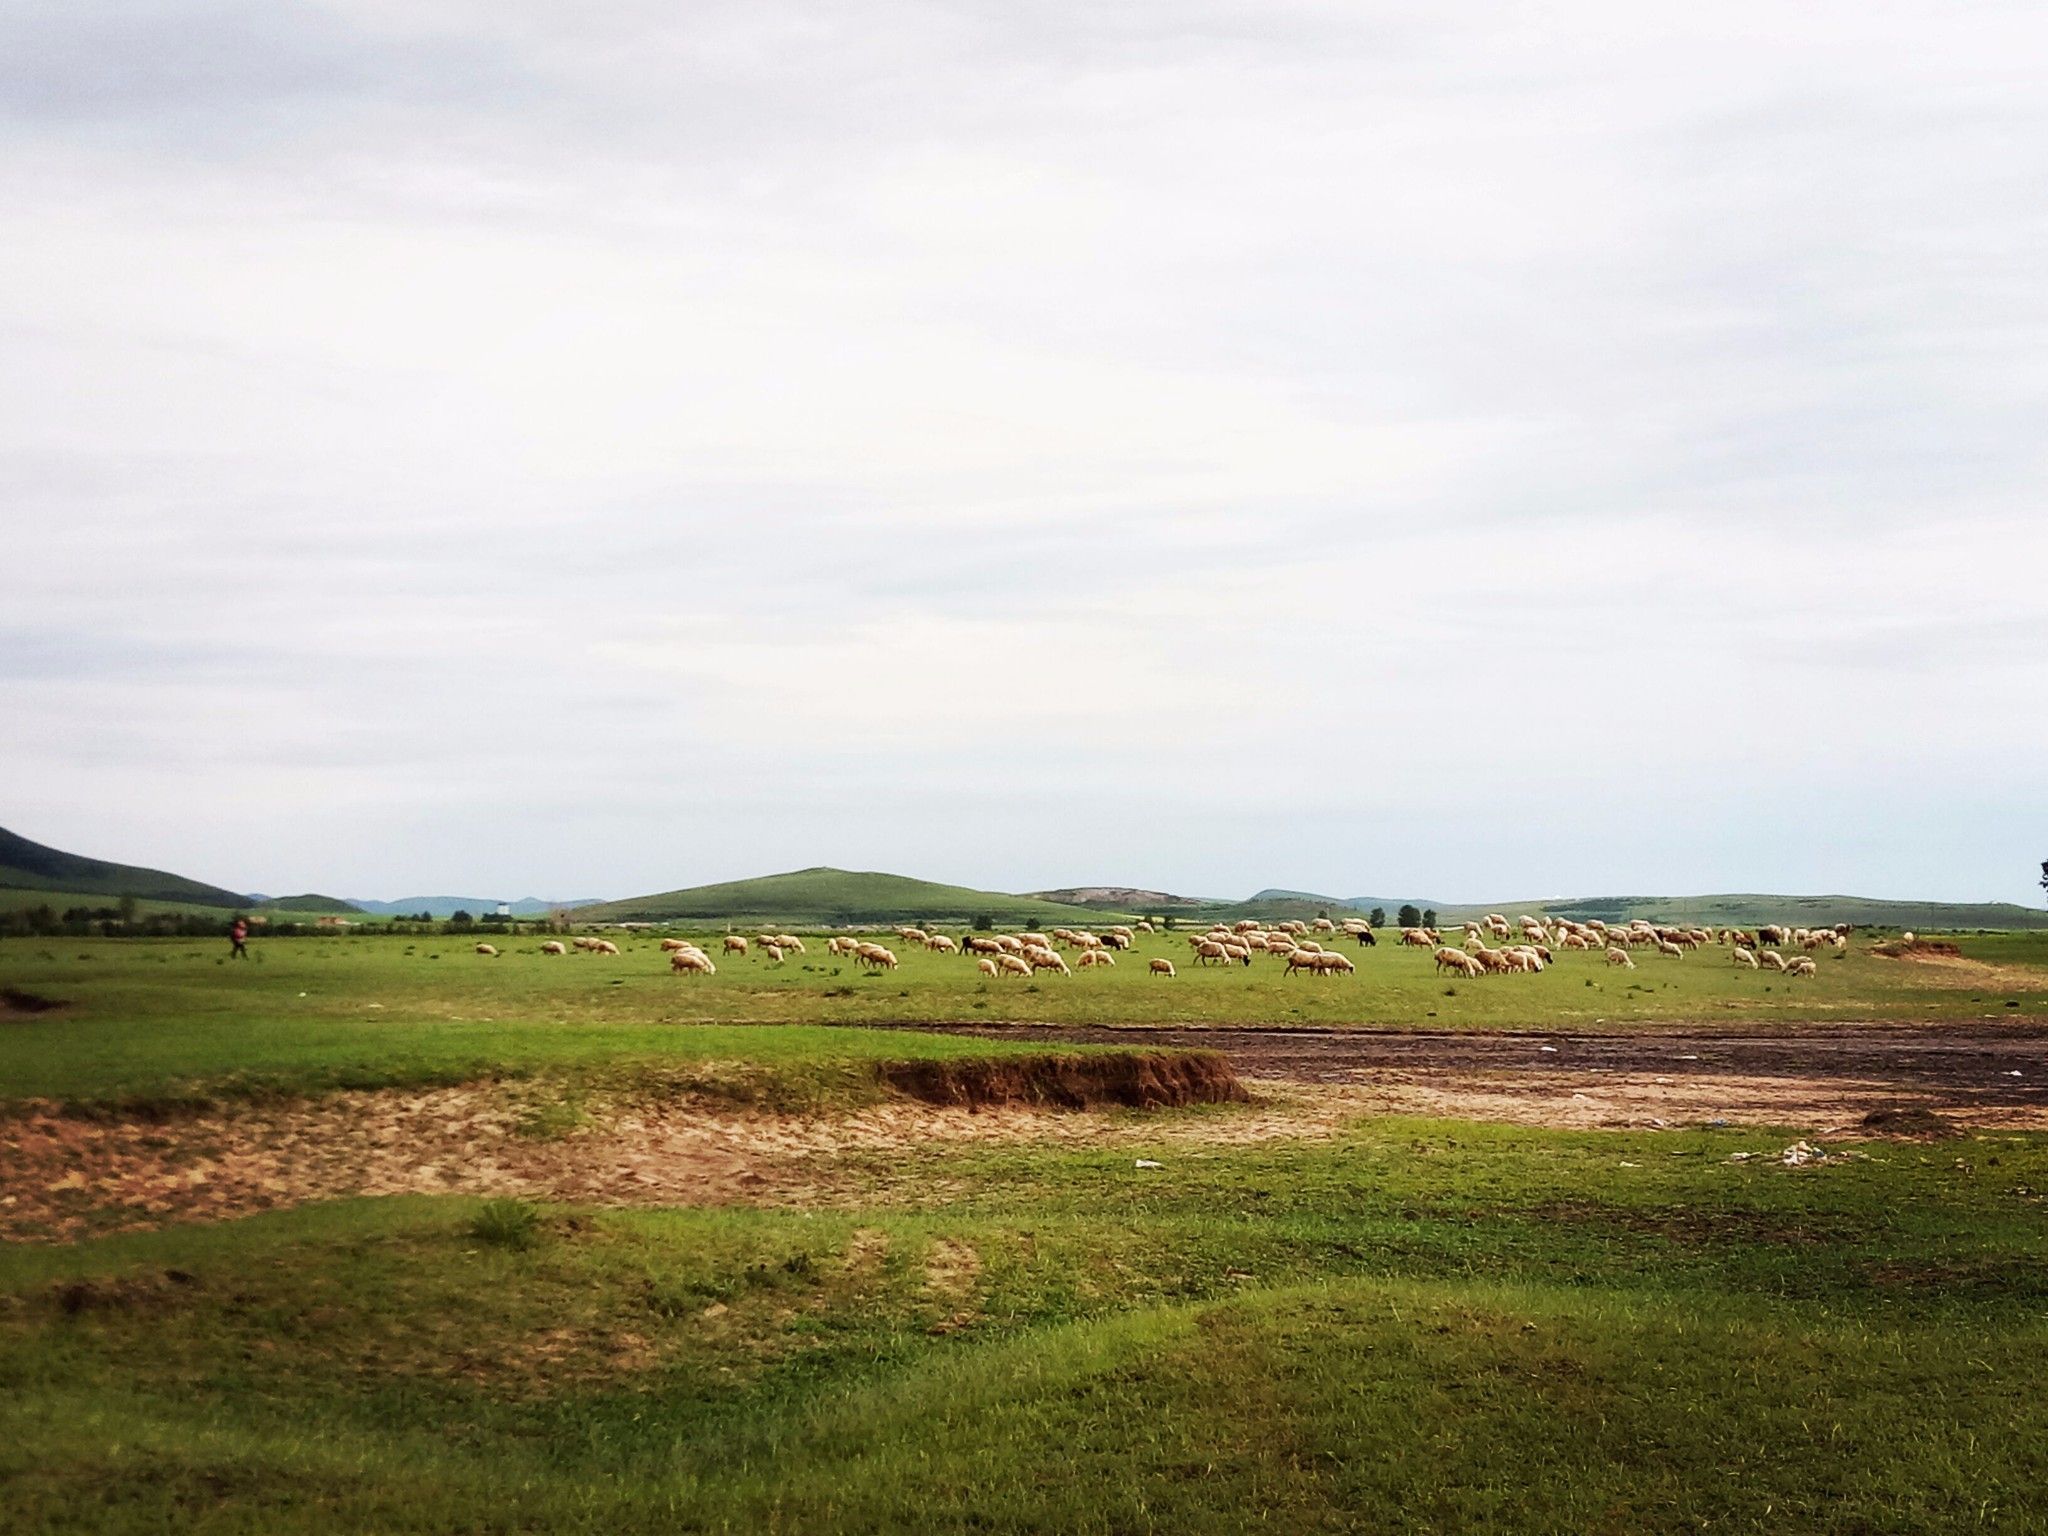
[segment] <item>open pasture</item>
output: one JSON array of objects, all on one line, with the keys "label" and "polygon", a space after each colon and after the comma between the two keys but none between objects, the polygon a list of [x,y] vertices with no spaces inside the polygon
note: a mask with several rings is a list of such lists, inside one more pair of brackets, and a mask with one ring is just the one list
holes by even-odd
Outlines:
[{"label": "open pasture", "polygon": [[[46,1014],[7,1013],[0,1097],[107,1098],[239,1085],[284,1088],[456,1081],[490,1073],[763,1056],[792,1064],[968,1048],[899,1033],[881,1040],[851,1032],[762,1033],[751,1025],[1011,1024],[1601,1031],[1675,1025],[1749,1028],[1851,1021],[2023,1020],[2048,1014],[2048,934],[1962,937],[1960,958],[1881,959],[1860,938],[1843,957],[1824,952],[1810,980],[1740,969],[1718,945],[1676,959],[1638,950],[1634,972],[1607,967],[1599,953],[1563,952],[1545,973],[1453,978],[1439,974],[1427,950],[1340,943],[1358,971],[1338,976],[1287,975],[1277,957],[1261,956],[1251,966],[1194,964],[1185,937],[1146,934],[1111,967],[990,980],[964,955],[931,953],[885,934],[899,965],[876,974],[826,952],[817,934],[784,961],[721,955],[719,931],[688,934],[718,959],[716,975],[674,975],[654,933],[607,931],[622,953],[543,955],[537,934],[493,939],[498,956],[476,955],[474,937],[377,935],[254,941],[249,961],[227,962],[224,941],[29,939],[0,944],[0,984],[69,1004]],[[1150,975],[1151,958],[1171,958],[1178,975]]]},{"label": "open pasture", "polygon": [[29,1531],[1376,1531],[2037,1531],[2048,1456],[2042,1270],[2048,1142],[2038,1136],[1844,1146],[1827,1167],[1786,1168],[1766,1131],[1577,1134],[1385,1119],[1322,1142],[1208,1149],[1169,1138],[1100,1150],[993,1148],[965,1160],[905,1150],[906,1179],[861,1209],[595,1210],[444,1199],[348,1202],[219,1225],[0,1252],[0,1530]]}]

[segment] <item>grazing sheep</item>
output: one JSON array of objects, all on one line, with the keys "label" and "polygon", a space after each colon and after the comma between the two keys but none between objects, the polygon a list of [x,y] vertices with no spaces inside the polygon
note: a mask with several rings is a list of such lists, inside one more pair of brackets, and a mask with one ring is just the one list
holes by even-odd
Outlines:
[{"label": "grazing sheep", "polygon": [[1226,964],[1230,963],[1224,944],[1219,941],[1203,939],[1194,943],[1194,953],[1198,964],[1205,964],[1213,962]]},{"label": "grazing sheep", "polygon": [[1151,974],[1173,978],[1177,973],[1172,961],[1163,958],[1154,958],[1149,963],[1148,969]]},{"label": "grazing sheep", "polygon": [[567,954],[567,948],[562,942],[554,940],[548,940],[541,946],[540,953],[547,955],[563,955]]},{"label": "grazing sheep", "polygon": [[716,973],[716,966],[709,957],[700,950],[674,951],[670,956],[671,970],[677,974],[695,974],[712,975]]},{"label": "grazing sheep", "polygon": [[857,946],[854,956],[856,963],[864,965],[872,969],[896,969],[898,961],[894,953],[881,945],[870,942],[863,942]]},{"label": "grazing sheep", "polygon": [[966,951],[971,954],[988,955],[995,955],[1003,952],[1003,947],[996,939],[976,936],[970,936],[964,941]]},{"label": "grazing sheep", "polygon": [[616,944],[608,940],[598,939],[591,944],[591,952],[598,955],[616,957],[621,953]]},{"label": "grazing sheep", "polygon": [[782,949],[777,945],[772,943],[762,947],[762,954],[773,963],[780,963],[784,958]]},{"label": "grazing sheep", "polygon": [[938,953],[957,953],[960,947],[951,937],[941,934],[932,934],[924,943],[928,951]]},{"label": "grazing sheep", "polygon": [[488,943],[478,943],[475,947],[475,952],[479,955],[493,957],[498,956],[498,950],[492,945]]},{"label": "grazing sheep", "polygon": [[1114,967],[1116,963],[1114,956],[1106,949],[1090,949],[1082,952],[1077,961],[1078,968],[1106,966]]},{"label": "grazing sheep", "polygon": [[696,948],[688,939],[676,937],[665,937],[658,942],[661,950],[666,952]]},{"label": "grazing sheep", "polygon": [[990,977],[997,977],[1000,973],[1000,968],[995,960],[984,955],[978,958],[976,962],[978,969],[984,974]]},{"label": "grazing sheep", "polygon": [[1664,939],[1658,939],[1655,944],[1659,953],[1670,957],[1683,958],[1687,951],[1678,944]]},{"label": "grazing sheep", "polygon": [[1023,958],[1034,972],[1041,970],[1055,970],[1061,974],[1071,976],[1072,972],[1063,958],[1055,951],[1048,947],[1034,947],[1026,950]]},{"label": "grazing sheep", "polygon": [[806,953],[803,942],[799,937],[788,934],[772,935],[775,946],[786,952],[801,954]]},{"label": "grazing sheep", "polygon": [[[749,942],[744,936],[729,934],[723,938],[723,949],[725,953],[745,955],[749,948]],[[839,941],[834,939],[832,942],[835,946]]]},{"label": "grazing sheep", "polygon": [[1134,941],[1133,936],[1128,933],[1111,929],[1100,936],[1102,945],[1106,948],[1121,950],[1130,948]]},{"label": "grazing sheep", "polygon": [[1911,944],[1916,942],[1916,936],[1914,932],[1909,930],[1902,933],[1902,941],[1907,944]]},{"label": "grazing sheep", "polygon": [[1810,957],[1802,956],[1792,961],[1785,969],[1787,976],[1812,978],[1817,975],[1817,965]]},{"label": "grazing sheep", "polygon": [[1357,967],[1344,955],[1335,951],[1318,951],[1311,956],[1311,970],[1318,975],[1353,974]]},{"label": "grazing sheep", "polygon": [[1788,963],[1780,953],[1771,949],[1766,949],[1759,952],[1757,958],[1762,962],[1768,964],[1781,973],[1786,971]]},{"label": "grazing sheep", "polygon": [[997,958],[1001,974],[1029,976],[1032,972],[1032,966],[1018,955],[1005,952]]},{"label": "grazing sheep", "polygon": [[1759,963],[1755,952],[1745,947],[1737,946],[1731,950],[1732,963],[1745,966],[1756,971],[1759,967]]},{"label": "grazing sheep", "polygon": [[1625,949],[1611,944],[1606,951],[1606,963],[1611,967],[1618,967],[1630,969],[1636,968],[1633,960]]}]

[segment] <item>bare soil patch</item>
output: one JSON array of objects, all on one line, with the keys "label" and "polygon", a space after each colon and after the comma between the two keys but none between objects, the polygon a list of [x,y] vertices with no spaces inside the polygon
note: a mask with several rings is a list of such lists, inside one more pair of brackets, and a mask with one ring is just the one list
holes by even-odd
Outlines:
[{"label": "bare soil patch", "polygon": [[[1140,1032],[1164,1046],[1205,1045],[1225,1053],[1240,1076],[1267,1099],[1290,1090],[1343,1088],[1351,1112],[1406,1113],[1574,1128],[1667,1126],[1715,1119],[1826,1131],[1854,1125],[1877,1110],[1921,1110],[1946,1116],[1960,1125],[2048,1129],[2048,1029],[2035,1020],[2008,1025],[1845,1025],[1764,1035],[1680,1030],[1618,1034],[1259,1029],[1032,1029],[1034,1039],[1111,1044]],[[1004,1027],[974,1025],[958,1031],[979,1036],[1009,1033]]]},{"label": "bare soil patch", "polygon": [[[1209,1047],[1231,1070],[1204,1069],[1193,1080],[1252,1100],[1193,1114],[1075,1113],[1060,1107],[1055,1073],[1032,1102],[984,1102],[979,1078],[940,1077],[932,1103],[906,1096],[845,1114],[783,1115],[679,1095],[589,1105],[586,1127],[547,1141],[530,1136],[533,1085],[483,1083],[419,1091],[346,1092],[309,1100],[240,1104],[157,1115],[75,1118],[48,1104],[0,1117],[0,1239],[49,1241],[180,1221],[222,1219],[313,1200],[408,1193],[515,1195],[590,1204],[860,1205],[942,1201],[959,1186],[946,1175],[948,1152],[990,1142],[1189,1148],[1333,1135],[1362,1115],[1395,1113],[1573,1128],[1652,1128],[1720,1121],[1864,1135],[1934,1135],[1952,1127],[2048,1129],[2048,1029],[2035,1022],[2007,1027],[1863,1025],[1771,1036],[1676,1032],[1592,1036],[1280,1030],[1150,1030],[1147,1045]],[[1033,1030],[1046,1043],[1131,1043],[1131,1029]],[[1155,1092],[1151,1077],[1133,1069],[1131,1092]]]}]

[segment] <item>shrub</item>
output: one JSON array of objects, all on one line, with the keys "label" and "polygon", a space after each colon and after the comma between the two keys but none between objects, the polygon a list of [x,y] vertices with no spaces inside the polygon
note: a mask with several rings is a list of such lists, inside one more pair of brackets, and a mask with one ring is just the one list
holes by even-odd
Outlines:
[{"label": "shrub", "polygon": [[477,1240],[497,1246],[516,1249],[529,1248],[538,1240],[542,1213],[531,1202],[516,1198],[502,1197],[485,1201],[470,1225],[470,1234]]}]

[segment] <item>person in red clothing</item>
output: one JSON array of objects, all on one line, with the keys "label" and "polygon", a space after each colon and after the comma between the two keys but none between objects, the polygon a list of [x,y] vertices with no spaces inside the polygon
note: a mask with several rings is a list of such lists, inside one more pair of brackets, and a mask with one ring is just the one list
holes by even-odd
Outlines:
[{"label": "person in red clothing", "polygon": [[249,931],[247,921],[238,915],[231,924],[230,935],[232,945],[231,958],[245,958],[247,954],[246,941]]}]

